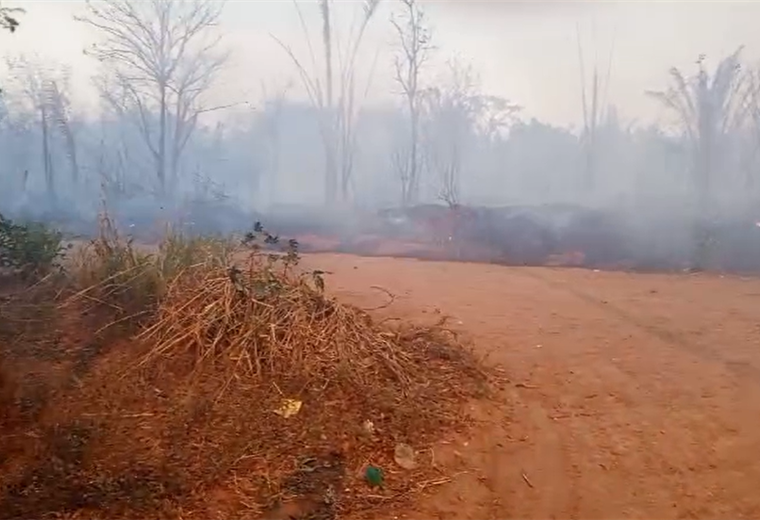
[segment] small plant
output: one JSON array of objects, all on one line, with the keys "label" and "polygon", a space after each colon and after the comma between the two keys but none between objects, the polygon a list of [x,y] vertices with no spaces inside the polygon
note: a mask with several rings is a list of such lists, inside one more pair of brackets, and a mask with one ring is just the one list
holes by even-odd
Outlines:
[{"label": "small plant", "polygon": [[280,246],[280,236],[272,234],[265,230],[261,222],[257,221],[254,225],[252,231],[247,232],[241,242],[242,245],[252,250],[252,254],[257,255],[264,249],[270,250],[279,246],[280,254],[269,254],[269,258],[271,262],[281,261],[286,269],[298,264],[300,260],[299,251],[299,245],[296,239],[289,239],[286,246]]},{"label": "small plant", "polygon": [[19,272],[25,278],[32,276],[44,276],[55,268],[61,268],[59,261],[69,247],[64,245],[62,233],[41,223],[33,223],[18,224],[0,214],[0,266]]},{"label": "small plant", "polygon": [[[292,268],[300,263],[299,244],[296,239],[289,239],[286,246],[281,245],[280,237],[267,232],[260,222],[256,222],[252,231],[245,234],[241,244],[252,251],[250,256],[254,259],[264,254],[262,250],[279,246],[279,251],[275,253],[270,253],[266,255],[267,260],[266,264],[258,266],[261,273],[261,280],[253,285],[265,293],[277,290],[282,284],[282,280],[288,277]],[[303,284],[309,279],[313,287],[320,294],[324,293],[325,286],[324,277],[327,272],[319,270],[314,270],[301,273],[298,277]],[[239,269],[233,268],[237,273],[231,277],[232,282],[239,284]],[[274,272],[279,264],[282,268],[281,273]]]}]

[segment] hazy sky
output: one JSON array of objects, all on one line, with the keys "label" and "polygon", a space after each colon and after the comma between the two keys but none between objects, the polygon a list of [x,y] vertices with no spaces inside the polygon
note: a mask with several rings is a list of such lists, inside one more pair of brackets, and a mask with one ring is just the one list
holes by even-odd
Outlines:
[{"label": "hazy sky", "polygon": [[[436,60],[428,72],[434,78],[447,58],[455,56],[472,63],[481,76],[483,89],[524,106],[526,114],[564,125],[581,121],[577,35],[579,29],[588,72],[596,59],[604,73],[612,50],[612,62],[609,101],[618,106],[623,117],[650,119],[660,117],[661,111],[643,92],[665,86],[668,68],[675,65],[691,71],[699,54],[706,54],[710,64],[745,43],[747,63],[760,65],[760,2],[648,2],[644,1],[614,2],[549,2],[447,1],[423,0],[437,47]],[[221,102],[244,101],[256,102],[264,84],[270,90],[294,80],[293,95],[301,95],[294,69],[270,34],[291,45],[301,57],[307,47],[291,0],[230,0],[226,6],[221,28],[234,59],[214,95]],[[2,5],[26,7],[18,33],[13,35],[2,33],[0,43],[5,54],[32,53],[72,65],[76,81],[76,99],[84,103],[93,101],[88,79],[97,67],[81,52],[96,36],[71,19],[85,4],[80,1],[5,0]],[[365,81],[376,64],[368,94],[370,102],[389,100],[393,94],[391,71],[393,33],[388,22],[391,11],[398,9],[398,2],[385,0],[368,32],[362,56],[362,76]],[[337,25],[345,31],[360,8],[356,1],[336,1]],[[316,1],[299,2],[315,38],[319,29]]]}]

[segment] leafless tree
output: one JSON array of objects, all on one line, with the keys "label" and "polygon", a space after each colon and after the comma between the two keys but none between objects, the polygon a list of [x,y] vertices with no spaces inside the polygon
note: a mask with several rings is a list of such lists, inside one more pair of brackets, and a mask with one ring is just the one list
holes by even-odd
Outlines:
[{"label": "leafless tree", "polygon": [[665,91],[647,92],[675,114],[691,150],[692,173],[697,195],[697,207],[700,217],[698,222],[695,267],[701,268],[711,239],[709,235],[709,222],[713,217],[714,210],[710,194],[722,154],[721,148],[728,133],[744,121],[747,114],[749,92],[746,87],[746,76],[741,73],[740,59],[741,47],[732,54],[722,60],[712,75],[706,70],[703,55],[697,60],[698,71],[694,77],[688,77],[675,67],[670,70],[671,84]]},{"label": "leafless tree", "polygon": [[62,137],[64,151],[70,162],[72,182],[75,184],[79,182],[79,170],[76,141],[71,118],[71,106],[68,95],[69,83],[69,69],[52,64],[45,65],[38,59],[32,59],[23,56],[7,60],[8,69],[12,71],[27,105],[37,115],[40,129],[42,159],[44,176],[49,195],[56,198],[55,173],[53,158],[53,143],[56,136]]},{"label": "leafless tree", "polygon": [[8,59],[8,67],[14,74],[14,79],[20,83],[20,91],[29,107],[37,116],[40,131],[41,145],[40,149],[43,165],[43,174],[50,199],[56,199],[55,175],[51,149],[51,117],[49,105],[44,94],[44,88],[45,79],[43,70],[39,63],[22,56],[15,59]]},{"label": "leafless tree", "polygon": [[390,158],[390,165],[392,170],[398,177],[401,187],[401,200],[402,208],[409,205],[409,194],[411,193],[410,170],[408,162],[409,156],[409,146],[405,139],[401,138],[397,138],[392,150]]},{"label": "leafless tree", "polygon": [[590,95],[587,91],[588,87],[587,82],[585,63],[580,37],[580,29],[576,28],[577,44],[581,82],[581,99],[583,118],[583,132],[581,136],[581,144],[585,161],[585,175],[584,184],[587,189],[592,189],[596,183],[598,146],[597,140],[598,134],[598,128],[605,117],[605,112],[609,85],[614,44],[611,48],[606,72],[603,78],[600,74],[598,64],[594,61],[591,77]]},{"label": "leafless tree", "polygon": [[[428,60],[433,49],[431,32],[426,23],[424,12],[415,0],[400,0],[403,6],[403,12],[397,17],[392,17],[391,22],[396,31],[400,49],[394,60],[395,78],[402,90],[409,115],[409,137],[408,150],[395,152],[395,168],[401,176],[401,202],[403,207],[416,201],[419,195],[420,151],[420,138],[419,134],[421,94],[420,75]],[[406,156],[402,160],[401,153]]]},{"label": "leafless tree", "polygon": [[59,78],[50,78],[44,85],[44,92],[45,100],[50,108],[53,123],[56,127],[64,141],[64,150],[70,165],[71,177],[74,185],[78,184],[80,180],[80,169],[78,159],[78,150],[73,121],[72,120],[72,110],[69,92],[69,88],[68,73]]},{"label": "leafless tree", "polygon": [[431,166],[437,171],[440,178],[439,197],[451,206],[458,204],[459,198],[460,171],[462,166],[463,150],[472,127],[475,109],[476,86],[472,68],[452,60],[449,64],[449,77],[442,88],[433,88],[426,90],[424,99],[426,116],[425,124],[427,152]]},{"label": "leafless tree", "polygon": [[100,61],[105,69],[100,92],[121,112],[137,111],[139,130],[153,158],[160,190],[165,193],[167,185],[177,181],[181,156],[196,128],[200,114],[220,107],[209,108],[204,104],[202,98],[227,60],[228,55],[220,50],[220,37],[212,30],[219,20],[224,3],[220,0],[104,0],[97,2],[87,0],[87,14],[77,19],[98,30],[103,37],[102,42],[93,46],[90,53]]},{"label": "leafless tree", "polygon": [[440,88],[429,88],[424,91],[422,107],[422,137],[426,166],[437,172],[439,179],[439,198],[451,206],[458,206],[460,199],[460,176],[468,145],[475,139],[491,140],[502,133],[509,125],[520,108],[502,98],[483,94],[478,87],[478,82],[471,66],[453,60],[448,63],[448,77]]},{"label": "leafless tree", "polygon": [[[325,152],[325,199],[328,204],[337,200],[338,194],[347,199],[350,189],[355,149],[355,125],[357,113],[356,94],[356,63],[366,29],[376,12],[380,0],[362,0],[363,17],[349,31],[349,36],[346,42],[336,41],[332,18],[332,0],[318,0],[322,22],[322,43],[324,59],[324,74],[318,71],[316,56],[306,23],[298,2],[293,1],[308,48],[310,65],[306,65],[294,52],[291,47],[275,37],[276,41],[291,59],[308,94],[311,103],[318,113],[320,130]],[[338,68],[336,77],[335,64]]]}]

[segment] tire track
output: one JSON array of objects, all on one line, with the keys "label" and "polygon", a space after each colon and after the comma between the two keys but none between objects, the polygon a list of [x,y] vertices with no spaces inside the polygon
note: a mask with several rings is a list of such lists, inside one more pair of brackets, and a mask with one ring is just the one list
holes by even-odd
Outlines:
[{"label": "tire track", "polygon": [[567,293],[589,304],[618,319],[635,327],[641,331],[673,347],[680,348],[695,354],[707,361],[718,363],[739,378],[760,381],[760,367],[728,360],[717,351],[705,345],[688,341],[681,335],[668,329],[649,323],[644,319],[637,317],[614,304],[583,291],[578,290],[568,283],[556,281],[528,269],[519,271],[523,276],[540,281],[552,289]]}]

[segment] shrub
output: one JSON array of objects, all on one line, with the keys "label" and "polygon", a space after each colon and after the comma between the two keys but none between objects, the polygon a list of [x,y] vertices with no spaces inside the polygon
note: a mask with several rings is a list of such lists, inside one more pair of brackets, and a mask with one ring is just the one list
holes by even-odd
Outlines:
[{"label": "shrub", "polygon": [[54,269],[60,267],[59,261],[67,248],[63,243],[63,237],[62,233],[43,224],[35,222],[20,224],[13,221],[0,214],[0,267],[13,270],[27,277],[31,275],[44,276]]}]

